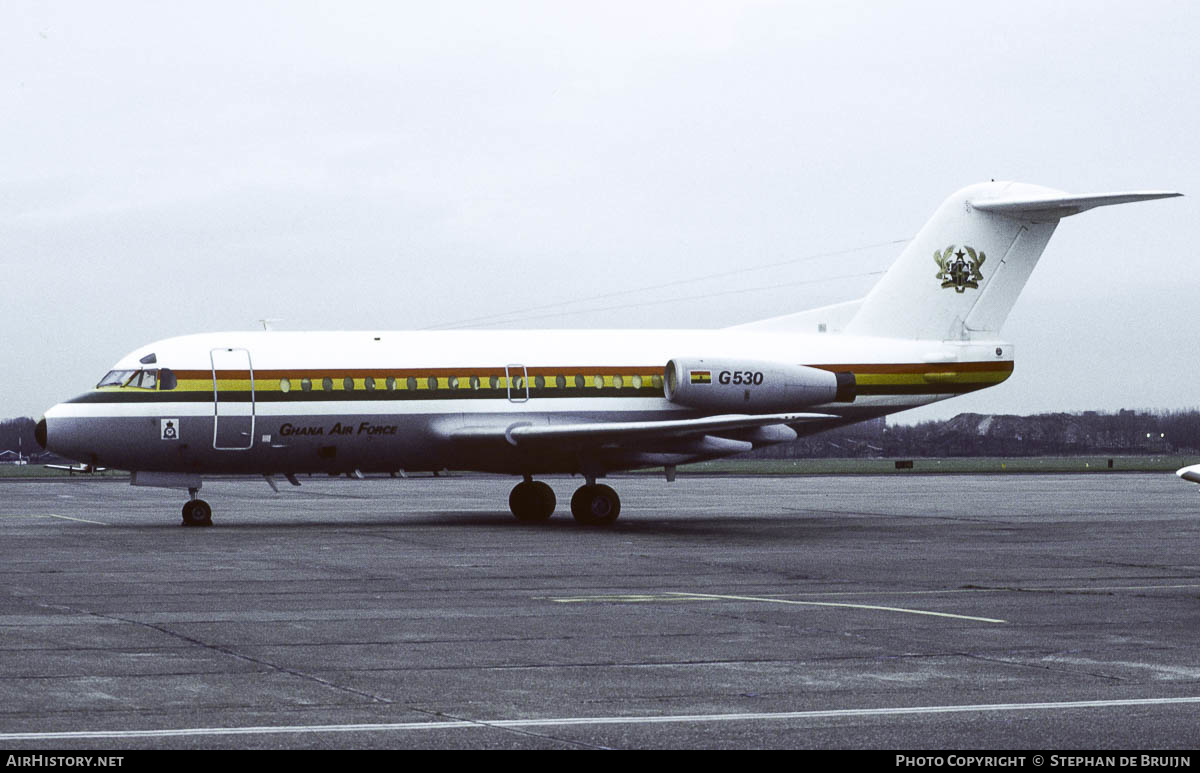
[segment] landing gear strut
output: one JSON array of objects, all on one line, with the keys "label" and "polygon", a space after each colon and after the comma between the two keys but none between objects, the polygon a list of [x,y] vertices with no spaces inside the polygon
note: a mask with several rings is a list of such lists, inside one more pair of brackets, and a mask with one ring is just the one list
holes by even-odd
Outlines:
[{"label": "landing gear strut", "polygon": [[[605,526],[615,522],[620,512],[620,500],[615,490],[606,485],[596,483],[594,478],[588,477],[588,483],[577,490],[571,498],[571,512],[577,522],[584,525]],[[513,488],[509,498],[510,509],[516,518],[523,522],[539,522],[550,518],[554,511],[556,501],[554,492],[549,485],[526,476],[524,481]]]},{"label": "landing gear strut", "polygon": [[525,480],[514,487],[509,498],[510,509],[515,517],[522,522],[538,522],[546,520],[553,514],[556,504],[556,497],[551,487],[544,482],[534,481],[527,475]]},{"label": "landing gear strut", "polygon": [[196,497],[198,489],[189,487],[190,500],[183,505],[182,512],[182,526],[212,526],[212,509],[208,503]]},{"label": "landing gear strut", "polygon": [[586,525],[609,525],[616,521],[620,512],[620,500],[615,490],[606,485],[590,482],[577,490],[571,500],[572,515],[578,523]]}]

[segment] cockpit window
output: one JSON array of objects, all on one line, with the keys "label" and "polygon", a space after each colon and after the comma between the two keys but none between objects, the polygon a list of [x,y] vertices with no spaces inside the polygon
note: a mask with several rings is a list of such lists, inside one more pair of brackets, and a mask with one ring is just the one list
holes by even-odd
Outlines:
[{"label": "cockpit window", "polygon": [[[141,370],[112,370],[97,384],[97,388],[104,387],[115,387],[136,388],[153,390],[157,388],[160,378],[160,371],[156,369],[145,369]],[[176,385],[176,376],[168,369],[162,369],[162,389],[173,389]]]},{"label": "cockpit window", "polygon": [[117,387],[124,386],[136,372],[132,370],[114,370],[106,374],[104,378],[97,384],[97,388],[102,387]]}]

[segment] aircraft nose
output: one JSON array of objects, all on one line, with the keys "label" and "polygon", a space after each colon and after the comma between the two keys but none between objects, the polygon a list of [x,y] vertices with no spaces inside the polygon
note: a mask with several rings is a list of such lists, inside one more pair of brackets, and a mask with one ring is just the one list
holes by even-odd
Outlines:
[{"label": "aircraft nose", "polygon": [[44,417],[39,420],[35,426],[34,434],[36,442],[44,449],[47,449],[47,423]]}]

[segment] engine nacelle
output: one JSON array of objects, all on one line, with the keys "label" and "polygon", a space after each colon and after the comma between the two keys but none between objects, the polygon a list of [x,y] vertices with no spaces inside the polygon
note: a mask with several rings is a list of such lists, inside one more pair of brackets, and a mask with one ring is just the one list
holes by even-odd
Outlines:
[{"label": "engine nacelle", "polygon": [[852,402],[855,397],[855,379],[852,373],[836,373],[816,368],[773,361],[694,358],[670,360],[667,364],[664,376],[664,391],[667,399],[677,404],[699,409],[735,412],[782,412],[833,402]]}]

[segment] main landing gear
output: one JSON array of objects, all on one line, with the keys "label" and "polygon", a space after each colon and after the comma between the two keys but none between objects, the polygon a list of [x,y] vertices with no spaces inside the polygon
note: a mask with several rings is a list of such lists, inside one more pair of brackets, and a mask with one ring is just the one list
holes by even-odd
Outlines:
[{"label": "main landing gear", "polygon": [[525,480],[514,488],[510,494],[509,501],[511,511],[517,519],[523,522],[539,522],[548,519],[553,513],[556,503],[556,497],[550,486],[543,482],[532,480],[530,476],[525,476]]},{"label": "main landing gear", "polygon": [[620,501],[616,491],[609,486],[592,482],[580,487],[572,497],[571,504],[572,515],[578,523],[586,525],[609,525],[616,521],[620,512]]},{"label": "main landing gear", "polygon": [[190,500],[183,505],[182,512],[182,526],[212,526],[212,509],[208,503],[197,497],[198,489],[189,487]]},{"label": "main landing gear", "polygon": [[[620,512],[620,500],[615,490],[606,485],[596,484],[594,478],[589,478],[588,483],[577,490],[571,500],[571,512],[577,522],[586,525],[609,525],[616,521]],[[530,476],[525,476],[525,480],[514,487],[509,498],[510,509],[516,518],[523,522],[539,522],[550,518],[554,511],[556,503],[555,495],[550,486],[543,482],[532,480]]]}]

